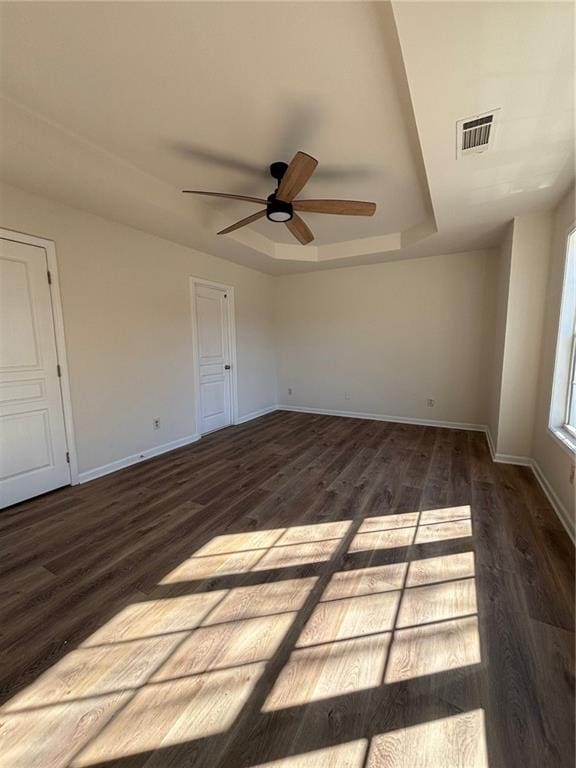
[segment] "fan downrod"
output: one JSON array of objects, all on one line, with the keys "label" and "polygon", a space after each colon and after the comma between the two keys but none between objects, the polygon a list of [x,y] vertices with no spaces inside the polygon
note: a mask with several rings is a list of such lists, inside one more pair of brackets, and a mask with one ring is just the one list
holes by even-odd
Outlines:
[{"label": "fan downrod", "polygon": [[284,162],[275,162],[270,165],[269,169],[271,175],[279,184],[282,179],[288,167],[288,164]]}]

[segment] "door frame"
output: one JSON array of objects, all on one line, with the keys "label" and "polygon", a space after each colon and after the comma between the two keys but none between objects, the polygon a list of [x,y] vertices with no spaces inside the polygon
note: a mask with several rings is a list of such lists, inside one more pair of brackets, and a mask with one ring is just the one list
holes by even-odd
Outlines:
[{"label": "door frame", "polygon": [[75,437],[68,363],[67,358],[63,314],[55,243],[51,240],[4,228],[0,228],[0,238],[22,244],[35,246],[43,249],[46,255],[47,267],[50,273],[51,281],[48,285],[50,295],[55,338],[57,359],[60,367],[60,387],[63,409],[64,423],[69,463],[70,484],[75,485],[79,483],[78,474],[78,462]]},{"label": "door frame", "polygon": [[228,305],[227,320],[230,354],[231,375],[230,380],[230,401],[231,425],[236,425],[238,421],[238,401],[237,368],[235,294],[234,286],[209,280],[195,276],[190,276],[191,316],[192,334],[193,375],[194,379],[194,401],[195,429],[199,437],[204,437],[201,433],[200,380],[199,351],[197,317],[196,286],[201,285],[228,293]]}]

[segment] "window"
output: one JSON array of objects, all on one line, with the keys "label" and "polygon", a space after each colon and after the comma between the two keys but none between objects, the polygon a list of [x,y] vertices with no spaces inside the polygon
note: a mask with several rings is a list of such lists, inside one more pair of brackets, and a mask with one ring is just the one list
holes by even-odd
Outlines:
[{"label": "window", "polygon": [[566,259],[558,335],[550,418],[550,429],[566,448],[576,453],[576,228],[572,228],[567,239]]},{"label": "window", "polygon": [[569,371],[569,389],[567,401],[567,410],[565,424],[566,429],[576,438],[576,322],[572,339],[572,343],[571,362]]}]

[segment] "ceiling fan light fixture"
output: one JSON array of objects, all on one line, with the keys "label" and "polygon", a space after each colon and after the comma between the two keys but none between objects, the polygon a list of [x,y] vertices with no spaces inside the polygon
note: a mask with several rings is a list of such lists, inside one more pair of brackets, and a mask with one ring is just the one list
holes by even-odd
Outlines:
[{"label": "ceiling fan light fixture", "polygon": [[270,196],[268,200],[266,216],[271,222],[280,222],[284,223],[291,220],[293,216],[293,211],[292,204],[278,200],[274,196]]},{"label": "ceiling fan light fixture", "polygon": [[268,219],[274,222],[285,222],[291,220],[292,216],[289,212],[283,211],[272,211],[268,213]]}]

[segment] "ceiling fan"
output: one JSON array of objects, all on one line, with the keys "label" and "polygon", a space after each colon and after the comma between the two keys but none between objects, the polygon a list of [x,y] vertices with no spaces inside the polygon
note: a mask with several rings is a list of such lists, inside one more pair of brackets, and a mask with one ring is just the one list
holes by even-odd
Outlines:
[{"label": "ceiling fan", "polygon": [[297,152],[289,165],[283,162],[274,162],[270,167],[270,173],[277,183],[276,190],[265,199],[250,196],[194,190],[183,190],[187,193],[238,200],[265,205],[264,209],[241,220],[217,233],[226,234],[249,224],[265,216],[271,222],[284,223],[295,238],[303,245],[310,243],[315,237],[302,218],[298,215],[297,211],[341,215],[372,216],[376,209],[376,204],[372,202],[328,199],[295,199],[313,174],[318,164],[318,160],[303,152]]}]

